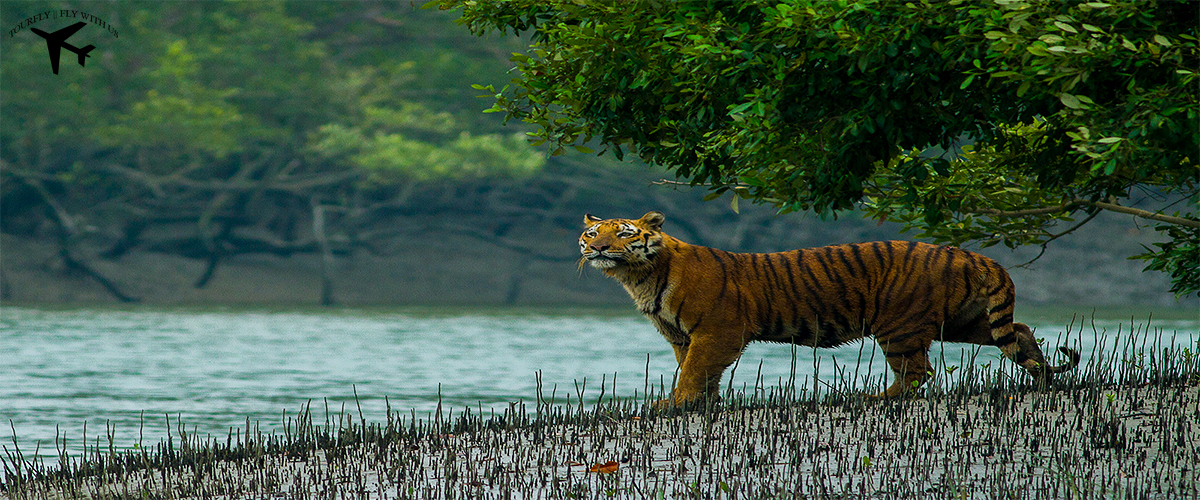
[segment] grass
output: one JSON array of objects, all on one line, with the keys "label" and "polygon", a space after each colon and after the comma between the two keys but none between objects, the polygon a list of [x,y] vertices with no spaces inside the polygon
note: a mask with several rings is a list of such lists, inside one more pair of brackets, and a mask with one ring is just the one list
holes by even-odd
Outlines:
[{"label": "grass", "polygon": [[687,411],[650,411],[645,403],[663,395],[648,382],[642,395],[624,399],[604,394],[608,382],[603,380],[596,404],[583,383],[565,398],[538,390],[531,406],[516,404],[501,412],[441,408],[424,418],[388,408],[386,422],[367,422],[360,413],[327,410],[318,418],[310,407],[285,418],[283,433],[262,434],[252,422],[221,439],[201,438],[175,420],[168,441],[123,452],[115,449],[110,428],[80,457],[69,456],[63,439],[56,464],[26,458],[15,442],[3,447],[0,498],[391,498],[1192,498],[1200,496],[1200,359],[1196,345],[1175,346],[1147,328],[1101,339],[1087,362],[1045,388],[1036,388],[1007,361],[1001,366],[946,367],[914,397],[892,400],[866,399],[854,377],[727,391],[722,402]]}]

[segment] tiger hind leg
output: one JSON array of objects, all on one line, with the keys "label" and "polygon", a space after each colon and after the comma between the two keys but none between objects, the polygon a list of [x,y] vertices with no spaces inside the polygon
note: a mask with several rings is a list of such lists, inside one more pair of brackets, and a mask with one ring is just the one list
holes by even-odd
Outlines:
[{"label": "tiger hind leg", "polygon": [[886,357],[888,363],[893,373],[893,382],[886,390],[875,396],[891,398],[900,396],[918,387],[927,381],[932,375],[932,367],[928,358],[928,352],[931,342],[929,335],[918,334],[914,335],[907,335],[908,339],[899,341],[891,340],[877,339]]}]

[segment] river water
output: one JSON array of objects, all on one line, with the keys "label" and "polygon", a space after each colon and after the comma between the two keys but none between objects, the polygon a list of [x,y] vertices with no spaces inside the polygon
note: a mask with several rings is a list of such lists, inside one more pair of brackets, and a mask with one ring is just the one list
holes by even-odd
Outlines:
[{"label": "river water", "polygon": [[[295,311],[56,309],[2,307],[0,317],[0,444],[30,456],[56,457],[56,436],[67,439],[67,453],[80,455],[84,435],[94,447],[96,438],[111,434],[117,449],[154,445],[166,438],[168,426],[183,422],[189,433],[224,438],[231,428],[243,429],[248,421],[265,431],[281,430],[283,420],[309,405],[318,424],[329,414],[361,415],[369,422],[385,422],[386,407],[425,419],[440,404],[446,409],[498,410],[518,401],[534,406],[539,375],[544,397],[576,398],[582,388],[585,401],[594,401],[602,392],[624,398],[642,397],[648,387],[669,389],[677,365],[667,344],[644,318],[622,311],[318,310]],[[887,366],[876,344],[872,341],[815,351],[776,344],[754,344],[747,350],[733,374],[722,381],[736,388],[776,387],[794,375],[799,386],[809,387],[814,373],[824,380],[855,375],[856,385],[879,390]],[[1146,331],[1146,312],[1111,320],[1079,316],[1064,339],[1073,315],[1062,312],[1020,317],[1051,345],[1070,343],[1087,357],[1120,349],[1117,332]],[[1150,330],[1163,343],[1198,347],[1200,319],[1185,313],[1182,319],[1154,319]],[[987,348],[975,352],[953,343],[943,351],[936,342],[932,357],[947,366],[999,361],[999,349]]]}]

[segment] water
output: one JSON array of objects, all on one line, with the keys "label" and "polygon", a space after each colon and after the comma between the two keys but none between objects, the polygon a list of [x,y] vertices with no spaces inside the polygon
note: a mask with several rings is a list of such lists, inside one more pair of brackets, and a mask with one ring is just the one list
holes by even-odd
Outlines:
[{"label": "water", "polygon": [[[117,450],[157,444],[182,422],[189,433],[224,439],[231,429],[243,429],[248,421],[264,431],[281,431],[285,419],[310,404],[318,424],[329,415],[346,414],[372,422],[385,422],[386,407],[425,419],[437,408],[489,412],[522,401],[532,408],[540,372],[544,396],[576,400],[582,387],[585,401],[596,401],[603,383],[606,397],[641,398],[648,387],[669,389],[677,366],[669,347],[645,319],[636,315],[604,311],[565,312],[369,311],[356,310],[263,312],[81,309],[47,310],[0,307],[0,425],[0,444],[12,450],[15,443],[26,456],[56,457],[56,436],[67,439],[67,454],[81,455],[85,434],[92,447],[109,433]],[[752,344],[733,374],[722,381],[736,388],[775,387],[795,376],[798,386],[812,386],[811,373],[827,380],[841,374],[856,375],[860,386],[879,391],[887,367],[877,345],[872,341],[816,351],[790,348],[780,344]],[[1082,336],[1077,326],[1068,341],[1086,357],[1123,348],[1115,334],[1145,328],[1145,316],[1136,320],[1088,320]],[[943,352],[937,343],[931,357],[953,367],[971,363],[1004,365],[997,348],[977,350],[950,343]],[[1162,341],[1195,348],[1200,335],[1200,318],[1154,321],[1154,331],[1162,331]],[[1061,344],[1071,314],[1023,317],[1049,345]],[[1046,349],[1054,364],[1062,361]],[[1106,342],[1099,347],[1095,330]]]}]

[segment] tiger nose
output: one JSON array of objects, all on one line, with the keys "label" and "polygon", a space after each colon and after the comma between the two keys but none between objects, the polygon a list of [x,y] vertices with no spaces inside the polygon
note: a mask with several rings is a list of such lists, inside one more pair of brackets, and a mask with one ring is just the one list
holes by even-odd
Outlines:
[{"label": "tiger nose", "polygon": [[600,252],[601,252],[611,247],[609,246],[611,245],[590,245],[590,248],[595,251]]}]

